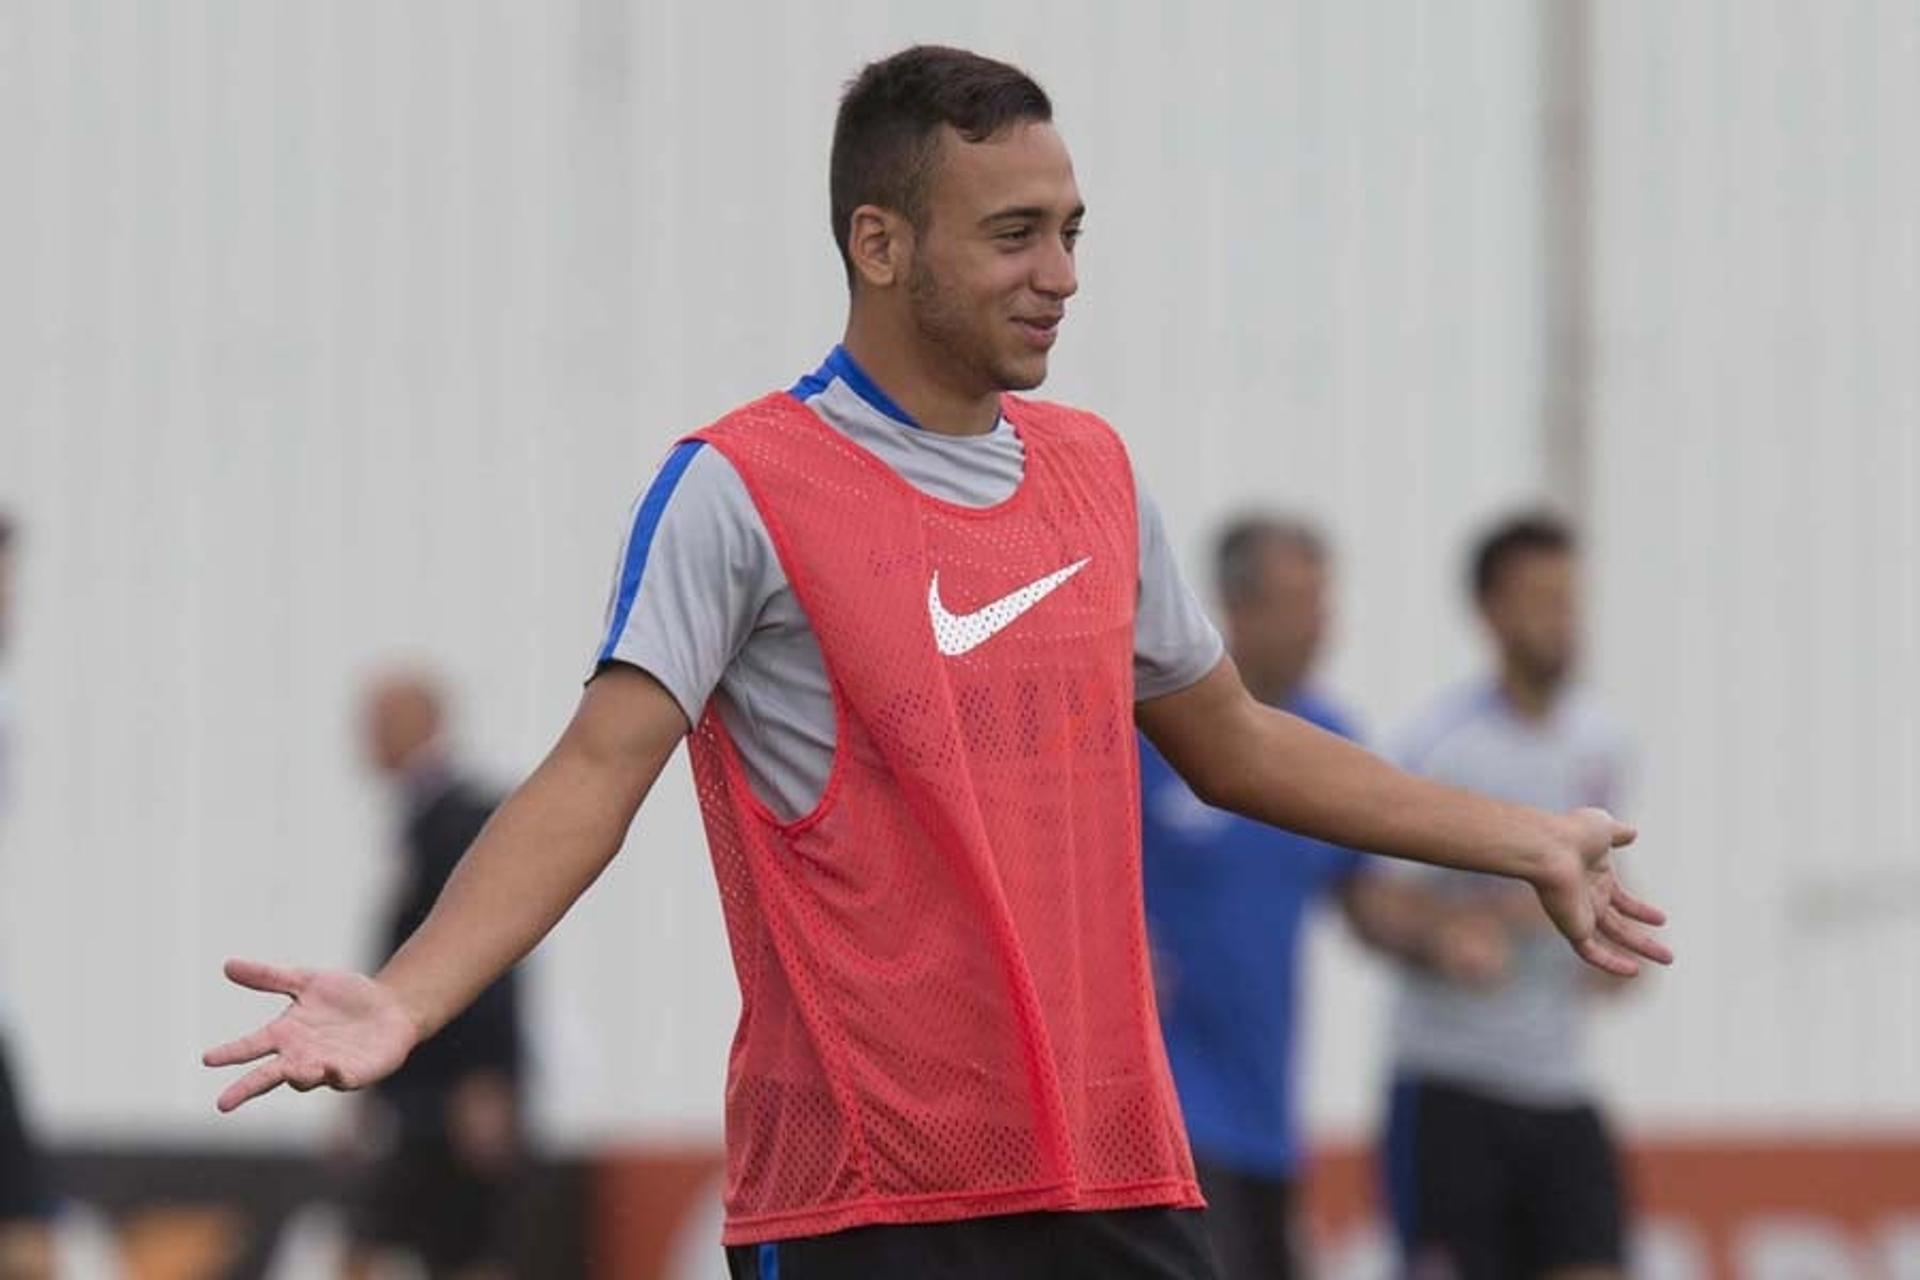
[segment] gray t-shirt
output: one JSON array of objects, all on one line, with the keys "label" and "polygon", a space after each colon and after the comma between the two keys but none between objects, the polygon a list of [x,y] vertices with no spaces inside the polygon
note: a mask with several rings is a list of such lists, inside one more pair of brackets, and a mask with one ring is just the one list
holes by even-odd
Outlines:
[{"label": "gray t-shirt", "polygon": [[[813,632],[787,580],[770,537],[737,472],[722,454],[693,442],[676,446],[637,503],[611,593],[605,638],[597,660],[625,662],[647,671],[671,693],[690,720],[697,720],[713,695],[756,792],[776,814],[791,820],[812,810],[826,786],[836,740],[831,685]],[[957,438],[922,429],[865,376],[841,347],[792,390],[796,397],[923,492],[942,501],[981,508],[1011,496],[1024,474],[1021,438],[1004,419],[987,435]],[[1140,585],[1135,631],[1136,696],[1144,700],[1184,689],[1211,671],[1223,655],[1223,642],[1179,572],[1156,507],[1138,485]]]},{"label": "gray t-shirt", "polygon": [[[1585,1045],[1585,1009],[1591,989],[1585,965],[1542,917],[1539,928],[1515,938],[1512,973],[1491,991],[1458,986],[1425,969],[1402,968],[1389,1040],[1395,1073],[1462,1085],[1521,1105],[1554,1106],[1585,1102],[1591,1091]],[[1615,803],[1626,763],[1622,737],[1584,692],[1568,691],[1544,721],[1524,720],[1493,685],[1480,684],[1448,695],[1410,727],[1394,753],[1402,766],[1418,774],[1507,800],[1557,811]],[[1415,866],[1402,870],[1449,894],[1531,894],[1510,882],[1474,873]]]}]

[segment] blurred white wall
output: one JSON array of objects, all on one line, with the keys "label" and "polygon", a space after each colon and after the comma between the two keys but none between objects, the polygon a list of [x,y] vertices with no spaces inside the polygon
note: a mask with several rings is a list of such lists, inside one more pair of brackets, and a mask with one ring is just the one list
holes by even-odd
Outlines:
[{"label": "blurred white wall", "polygon": [[1735,1120],[1883,1126],[1920,1120],[1920,1010],[1911,985],[1920,968],[1920,606],[1920,203],[1920,21],[1907,3],[1636,2],[1597,4],[1598,393],[1595,416],[1597,651],[1604,684],[1640,732],[1646,882],[1678,905],[1674,930],[1687,955],[1652,998],[1624,1008],[1607,1046],[1611,1073],[1642,1119],[1692,1127]]},{"label": "blurred white wall", "polygon": [[[810,368],[837,335],[844,295],[825,225],[825,153],[837,86],[864,61],[915,39],[960,42],[1024,62],[1053,92],[1091,207],[1082,283],[1049,393],[1103,410],[1127,433],[1197,572],[1211,522],[1243,500],[1288,500],[1325,519],[1341,544],[1345,616],[1331,678],[1381,731],[1474,661],[1456,590],[1460,538],[1541,480],[1536,29],[1529,4],[1366,3],[843,5],[410,3],[129,5],[48,0],[0,9],[0,282],[0,497],[30,522],[16,677],[24,704],[22,801],[4,848],[0,975],[49,1124],[62,1137],[176,1134],[263,1142],[316,1130],[327,1106],[286,1097],[216,1125],[197,1050],[264,1012],[216,977],[231,951],[335,964],[361,959],[386,857],[380,806],[352,761],[350,697],[368,662],[394,652],[442,661],[463,689],[474,755],[504,779],[529,766],[564,719],[593,644],[627,506],[674,435]],[[1915,453],[1915,45],[1896,7],[1702,4],[1598,6],[1598,677],[1641,736],[1649,846],[1637,878],[1675,907],[1686,966],[1619,1012],[1606,1045],[1627,1119],[1695,1122],[1809,1109],[1865,1121],[1910,1103],[1920,1032],[1894,986],[1915,964],[1911,915],[1814,930],[1789,908],[1802,879],[1901,872],[1914,900]],[[714,1130],[734,1000],[697,821],[676,769],[614,869],[540,956],[550,1126],[562,1140]],[[1315,1118],[1336,1129],[1363,1122],[1377,1089],[1378,978],[1325,938],[1310,1060]]]}]

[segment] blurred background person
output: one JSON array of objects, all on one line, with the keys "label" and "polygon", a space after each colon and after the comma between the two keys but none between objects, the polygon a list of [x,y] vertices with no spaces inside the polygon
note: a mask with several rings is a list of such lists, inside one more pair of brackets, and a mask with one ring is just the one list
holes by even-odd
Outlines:
[{"label": "blurred background person", "polygon": [[[1144,874],[1162,1029],[1208,1210],[1205,1219],[1225,1280],[1279,1280],[1299,1273],[1292,1228],[1301,1156],[1293,1083],[1295,1007],[1300,929],[1310,907],[1353,877],[1358,859],[1352,852],[1206,806],[1143,736],[1141,741]],[[1317,531],[1285,516],[1262,514],[1235,519],[1220,532],[1214,553],[1214,585],[1228,651],[1253,695],[1343,736],[1354,736],[1346,711],[1307,685],[1328,621],[1328,554]]]},{"label": "blurred background person", "polygon": [[[1361,857],[1347,850],[1204,805],[1143,737],[1141,741],[1144,873],[1162,1028],[1207,1205],[1206,1223],[1226,1280],[1284,1280],[1305,1270],[1293,1229],[1304,1153],[1296,1115],[1296,1012],[1303,922],[1317,902],[1336,897],[1361,939],[1396,956],[1441,964],[1468,980],[1486,961],[1471,931],[1450,928],[1447,907],[1407,879],[1359,874]],[[1214,587],[1228,651],[1254,696],[1343,736],[1355,736],[1346,710],[1310,684],[1330,619],[1330,556],[1323,537],[1308,524],[1281,514],[1249,514],[1227,524],[1217,539],[1213,560]]]},{"label": "blurred background person", "polygon": [[[1480,962],[1469,975],[1414,965],[1401,968],[1390,1035],[1393,1083],[1382,1164],[1409,1275],[1417,1278],[1599,1280],[1624,1274],[1623,1192],[1615,1147],[1596,1103],[1585,1046],[1587,998],[1599,985],[1564,955],[1545,916],[1495,882],[1472,873],[1393,868],[1368,875],[1413,878],[1454,902],[1453,936],[1476,949]],[[1432,778],[1518,802],[1565,809],[1616,804],[1624,754],[1621,735],[1573,679],[1579,626],[1576,545],[1571,529],[1551,514],[1522,514],[1505,519],[1483,537],[1471,555],[1470,590],[1492,650],[1493,673],[1441,698],[1409,728],[1397,752],[1402,765]]]},{"label": "blurred background person", "polygon": [[[0,974],[0,1280],[50,1280],[54,1273],[52,1201],[42,1159],[26,1128],[21,1100],[9,1058],[10,1027],[5,1003],[4,974]],[[0,858],[7,853],[4,840],[11,786],[11,700],[6,662],[11,606],[16,530],[7,514],[0,511]]]},{"label": "blurred background person", "polygon": [[[513,1187],[522,1149],[523,1038],[517,973],[511,971],[438,1036],[422,1044],[399,1072],[377,1086],[365,1100],[359,1135],[371,1158],[354,1199],[346,1280],[371,1280],[385,1254],[411,1254],[435,1280],[501,1280],[510,1275],[508,1232]],[[380,960],[390,956],[425,918],[450,875],[497,805],[497,796],[461,771],[451,746],[447,697],[438,681],[423,672],[397,672],[376,677],[365,694],[363,728],[368,761],[393,790],[399,821],[400,877],[386,916]]]}]

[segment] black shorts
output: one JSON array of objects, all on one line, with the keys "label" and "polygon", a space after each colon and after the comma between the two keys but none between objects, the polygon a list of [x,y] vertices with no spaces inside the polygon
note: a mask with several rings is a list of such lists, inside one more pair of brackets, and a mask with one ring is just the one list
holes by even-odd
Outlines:
[{"label": "black shorts", "polygon": [[378,1160],[361,1188],[351,1211],[351,1233],[358,1243],[406,1250],[436,1272],[504,1262],[508,1256],[507,1221],[512,1177],[478,1172],[461,1159],[449,1140],[439,1135],[408,1135]]},{"label": "black shorts", "polygon": [[46,1220],[52,1216],[54,1205],[43,1163],[27,1132],[9,1064],[4,1040],[0,1040],[0,1223]]},{"label": "black shorts", "polygon": [[1208,1206],[1203,1217],[1217,1259],[1222,1280],[1291,1280],[1301,1273],[1294,1246],[1294,1184],[1288,1179],[1261,1176],[1220,1165],[1196,1155],[1196,1169]]},{"label": "black shorts", "polygon": [[1383,1161],[1389,1199],[1409,1276],[1452,1280],[1521,1280],[1555,1268],[1623,1266],[1623,1192],[1616,1151],[1598,1111],[1591,1106],[1540,1108],[1516,1105],[1434,1081],[1406,1080],[1394,1089]]},{"label": "black shorts", "polygon": [[875,1226],[772,1244],[730,1247],[726,1251],[730,1280],[1198,1280],[1219,1280],[1198,1211],[1149,1208],[1101,1212],[1014,1214],[943,1223]]}]

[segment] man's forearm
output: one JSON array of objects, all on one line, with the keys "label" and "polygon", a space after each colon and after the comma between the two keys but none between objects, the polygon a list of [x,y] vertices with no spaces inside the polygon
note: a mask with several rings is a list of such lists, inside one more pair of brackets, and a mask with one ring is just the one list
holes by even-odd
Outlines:
[{"label": "man's forearm", "polygon": [[1597,808],[1554,814],[1494,800],[1417,778],[1296,717],[1262,706],[1247,693],[1230,659],[1224,659],[1206,676],[1184,690],[1136,704],[1137,724],[1203,800],[1252,818],[1348,846],[1448,867],[1510,876],[1530,884],[1555,927],[1585,960],[1609,972],[1630,977],[1642,959],[1670,964],[1672,952],[1644,927],[1664,924],[1663,912],[1621,890],[1611,864],[1611,852],[1633,842],[1635,830]]},{"label": "man's forearm", "polygon": [[1257,706],[1258,726],[1242,766],[1228,771],[1225,792],[1212,798],[1216,804],[1253,818],[1351,847],[1447,866],[1532,880],[1538,872],[1537,856],[1550,845],[1559,816],[1489,798],[1427,780],[1401,770],[1348,741],[1284,713]]},{"label": "man's forearm", "polygon": [[1354,848],[1446,866],[1535,880],[1543,872],[1538,859],[1564,840],[1563,817],[1487,798],[1410,775],[1346,740],[1291,715],[1261,705],[1246,694],[1229,662],[1189,690],[1140,706],[1140,723],[1165,756],[1207,802],[1258,820]]}]

